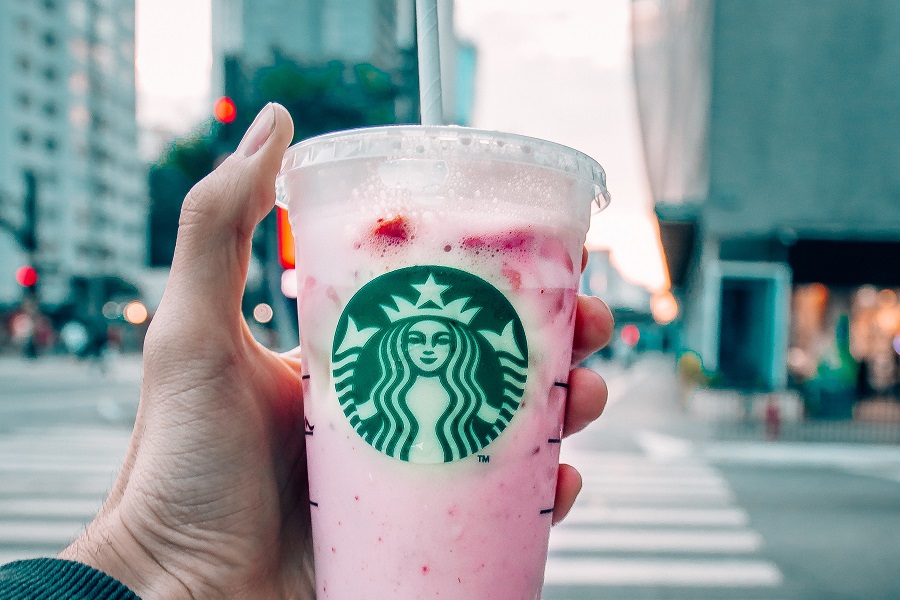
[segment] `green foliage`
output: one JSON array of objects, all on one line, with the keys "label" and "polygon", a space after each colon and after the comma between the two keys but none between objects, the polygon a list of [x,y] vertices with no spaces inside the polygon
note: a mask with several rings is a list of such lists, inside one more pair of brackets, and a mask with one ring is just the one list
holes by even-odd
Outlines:
[{"label": "green foliage", "polygon": [[234,122],[226,125],[210,120],[198,126],[191,135],[175,140],[150,169],[149,179],[151,203],[151,264],[161,266],[171,263],[181,203],[192,186],[210,172],[221,158],[234,151],[243,133],[266,102],[277,102],[286,107],[294,119],[295,133],[294,142],[331,131],[396,123],[395,100],[403,91],[390,74],[365,63],[350,67],[337,60],[321,65],[304,65],[278,55],[272,64],[246,76],[244,81],[233,83],[231,94],[237,108],[237,117]]},{"label": "green foliage", "polygon": [[210,172],[219,154],[217,140],[218,127],[214,123],[206,122],[199,127],[187,137],[175,140],[167,149],[153,168],[169,168],[173,169],[186,178],[197,182]]}]

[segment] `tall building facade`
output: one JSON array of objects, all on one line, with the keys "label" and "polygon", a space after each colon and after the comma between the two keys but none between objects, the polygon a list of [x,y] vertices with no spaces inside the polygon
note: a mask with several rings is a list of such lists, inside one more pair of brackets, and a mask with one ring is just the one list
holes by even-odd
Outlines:
[{"label": "tall building facade", "polygon": [[237,55],[250,67],[269,65],[276,51],[297,61],[314,63],[337,59],[349,62],[368,62],[386,70],[396,66],[397,31],[398,23],[397,0],[212,0],[213,94],[224,89],[224,56]]},{"label": "tall building facade", "polygon": [[[835,327],[843,313],[857,324],[851,340],[856,360],[895,361],[890,339],[900,355],[900,308],[900,168],[900,4],[892,0],[795,0],[779,3],[762,0],[636,0],[632,3],[635,77],[647,167],[671,278],[683,301],[684,345],[700,353],[706,366],[736,385],[775,388],[822,373],[824,346],[835,345]],[[868,330],[883,329],[877,351],[867,348]],[[883,315],[869,324],[858,321],[865,308]]]},{"label": "tall building facade", "polygon": [[[277,53],[300,62],[316,64],[338,59],[350,64],[368,63],[393,75],[412,66],[405,62],[415,58],[415,0],[252,0],[212,0],[212,35],[213,57],[211,89],[214,98],[225,92],[226,57],[237,57],[245,68],[252,70],[270,64]],[[473,95],[475,52],[472,46],[458,39],[455,32],[453,0],[438,0],[444,111],[447,122],[464,124],[470,117]]]},{"label": "tall building facade", "polygon": [[[5,116],[0,122],[0,215],[5,226],[0,231],[0,306],[15,305],[23,296],[13,277],[17,266],[31,262],[39,271],[38,299],[48,309],[70,304],[87,311],[98,310],[113,288],[146,261],[146,171],[138,159],[134,62],[135,19],[134,0],[30,0],[0,3],[0,109]],[[26,199],[30,194],[35,200],[35,248],[23,248],[17,239],[26,223]]]}]

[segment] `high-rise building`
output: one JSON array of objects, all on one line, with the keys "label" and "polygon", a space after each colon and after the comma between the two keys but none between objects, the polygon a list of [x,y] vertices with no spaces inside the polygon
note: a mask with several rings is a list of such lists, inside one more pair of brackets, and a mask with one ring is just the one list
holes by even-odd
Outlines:
[{"label": "high-rise building", "polygon": [[[410,59],[416,45],[414,0],[252,0],[212,0],[212,33],[213,59],[211,90],[214,97],[225,93],[226,57],[236,57],[245,69],[251,70],[271,64],[276,54],[304,63],[321,63],[337,59],[351,64],[368,63],[393,75],[411,66],[403,62]],[[472,46],[460,41],[454,32],[453,0],[438,0],[441,49],[441,59],[444,111],[446,121],[463,125],[471,112],[475,53]]]},{"label": "high-rise building", "polygon": [[[23,295],[13,276],[17,266],[31,261],[39,272],[39,300],[47,308],[72,303],[82,309],[95,310],[126,275],[144,264],[146,248],[146,175],[137,153],[136,98],[134,64],[135,21],[134,0],[31,0],[0,3],[0,110],[4,116],[0,121],[0,215],[5,226],[0,230],[0,305],[16,304]],[[32,251],[17,241],[26,220],[26,198],[30,193],[35,199],[36,245]]]},{"label": "high-rise building", "polygon": [[212,0],[213,77],[211,86],[214,93],[224,90],[224,56],[237,55],[249,69],[270,64],[276,52],[298,61],[314,63],[337,59],[352,63],[368,62],[387,71],[396,66],[397,30],[397,0]]}]

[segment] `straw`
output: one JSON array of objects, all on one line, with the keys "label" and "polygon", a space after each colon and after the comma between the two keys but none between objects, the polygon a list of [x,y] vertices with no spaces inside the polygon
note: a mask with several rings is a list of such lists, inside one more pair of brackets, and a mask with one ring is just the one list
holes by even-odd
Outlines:
[{"label": "straw", "polygon": [[439,40],[437,0],[416,0],[416,14],[421,121],[423,125],[443,125],[443,116]]}]

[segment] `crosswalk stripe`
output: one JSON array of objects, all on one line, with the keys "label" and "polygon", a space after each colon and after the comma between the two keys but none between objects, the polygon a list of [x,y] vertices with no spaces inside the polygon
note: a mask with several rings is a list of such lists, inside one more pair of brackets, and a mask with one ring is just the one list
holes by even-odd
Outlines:
[{"label": "crosswalk stripe", "polygon": [[0,545],[38,545],[43,546],[52,545],[57,546],[61,549],[73,540],[81,531],[87,522],[82,520],[62,521],[51,522],[36,519],[34,520],[0,521]]},{"label": "crosswalk stripe", "polygon": [[587,498],[583,501],[594,503],[610,502],[614,501],[621,502],[626,501],[641,504],[646,503],[677,502],[690,504],[698,502],[724,504],[731,504],[734,499],[733,493],[728,489],[719,489],[703,490],[687,489],[649,488],[625,489],[589,490],[581,494]]},{"label": "crosswalk stripe", "polygon": [[104,475],[92,474],[83,475],[79,474],[73,478],[59,477],[49,477],[45,474],[24,473],[15,477],[3,476],[0,480],[0,496],[10,498],[20,497],[53,496],[65,495],[69,497],[81,497],[92,498],[103,497],[115,482],[115,474]]},{"label": "crosswalk stripe", "polygon": [[748,529],[733,531],[708,531],[658,529],[642,530],[629,528],[606,529],[567,528],[554,530],[550,538],[550,551],[621,551],[707,553],[745,553],[758,551],[762,545],[762,537],[757,533]]},{"label": "crosswalk stripe", "polygon": [[25,498],[0,498],[0,518],[19,518],[23,519],[32,518],[74,519],[92,519],[101,506],[101,501],[89,499],[65,497]]},{"label": "crosswalk stripe", "polygon": [[623,493],[642,492],[646,490],[665,490],[671,492],[683,492],[709,494],[730,494],[730,488],[723,482],[710,481],[703,483],[679,482],[668,480],[654,481],[649,479],[641,481],[631,481],[627,480],[619,481],[610,480],[605,482],[599,483],[591,479],[583,479],[584,483],[590,484],[592,489],[599,493]]},{"label": "crosswalk stripe", "polygon": [[685,525],[708,526],[746,526],[749,520],[747,513],[743,510],[735,508],[677,508],[581,506],[577,502],[565,520],[566,525],[585,524],[621,524],[644,525]]},{"label": "crosswalk stripe", "polygon": [[717,471],[706,463],[695,461],[657,461],[649,458],[633,459],[616,458],[614,459],[606,458],[599,454],[577,452],[573,453],[566,453],[563,460],[574,461],[598,471],[619,472],[652,472],[686,474],[707,475],[718,476]]},{"label": "crosswalk stripe", "polygon": [[597,586],[722,587],[742,588],[751,587],[774,587],[782,584],[783,578],[779,568],[770,562],[759,560],[678,560],[587,558],[567,559],[551,558],[547,564],[545,575],[545,585],[586,585]]},{"label": "crosswalk stripe", "polygon": [[12,550],[0,550],[0,565],[4,565],[16,561],[44,557],[55,557],[61,549],[54,546],[48,547],[34,547]]},{"label": "crosswalk stripe", "polygon": [[5,464],[0,461],[0,477],[3,477],[5,473],[14,473],[19,472],[23,473],[52,472],[75,473],[110,473],[115,474],[118,470],[118,466],[110,464],[87,464],[70,461],[61,461],[52,463],[42,462],[24,462],[12,464]]},{"label": "crosswalk stripe", "polygon": [[669,475],[660,476],[646,475],[603,474],[583,473],[582,480],[596,486],[615,485],[636,485],[645,484],[690,487],[719,487],[727,485],[723,479],[710,476],[700,477],[693,476],[689,477],[681,477]]}]

